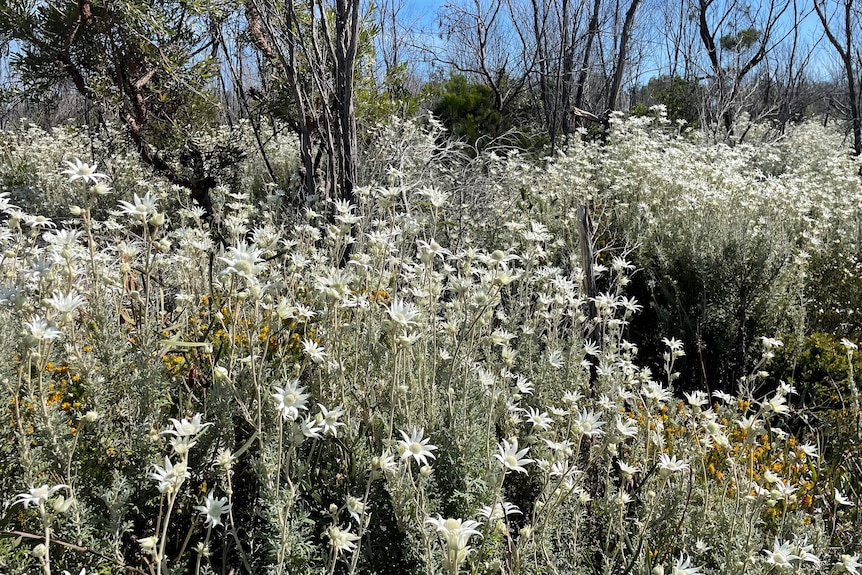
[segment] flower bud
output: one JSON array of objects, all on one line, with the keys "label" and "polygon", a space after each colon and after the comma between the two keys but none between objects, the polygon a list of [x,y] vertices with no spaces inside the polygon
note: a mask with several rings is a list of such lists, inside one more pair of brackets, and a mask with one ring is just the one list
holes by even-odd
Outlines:
[{"label": "flower bud", "polygon": [[159,227],[165,224],[165,216],[163,212],[156,212],[149,220],[149,224],[155,227]]},{"label": "flower bud", "polygon": [[75,500],[72,498],[67,499],[60,493],[52,502],[52,507],[56,513],[63,513],[67,512]]},{"label": "flower bud", "polygon": [[220,383],[225,382],[229,382],[229,374],[227,368],[220,366],[216,366],[213,370],[213,380]]},{"label": "flower bud", "polygon": [[216,465],[222,469],[227,472],[231,469],[233,461],[233,455],[229,448],[225,448],[218,452],[216,461]]},{"label": "flower bud", "polygon": [[154,535],[149,537],[144,538],[137,540],[141,547],[145,552],[153,553],[155,552],[158,540],[156,536]]},{"label": "flower bud", "polygon": [[249,290],[252,300],[259,300],[262,294],[262,288],[259,284],[255,283],[250,286]]}]

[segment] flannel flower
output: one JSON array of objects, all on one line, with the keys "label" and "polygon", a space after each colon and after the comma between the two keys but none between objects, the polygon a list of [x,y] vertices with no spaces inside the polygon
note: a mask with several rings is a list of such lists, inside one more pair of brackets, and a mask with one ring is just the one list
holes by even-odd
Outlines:
[{"label": "flannel flower", "polygon": [[403,431],[400,432],[402,436],[403,440],[399,442],[399,449],[402,450],[401,460],[407,460],[412,457],[419,465],[428,465],[428,458],[434,459],[435,455],[431,452],[437,449],[436,446],[429,444],[430,438],[423,438],[424,431],[420,428],[418,432],[415,428],[410,435]]},{"label": "flannel flower", "polygon": [[503,465],[506,469],[523,473],[527,473],[525,465],[532,463],[534,460],[525,457],[530,447],[519,450],[518,439],[513,438],[511,443],[504,439],[498,447],[499,453],[494,455]]},{"label": "flannel flower", "polygon": [[205,516],[205,525],[209,527],[214,527],[222,523],[221,516],[225,514],[231,509],[231,505],[226,498],[222,497],[217,499],[214,497],[211,491],[207,496],[203,505],[193,507]]}]

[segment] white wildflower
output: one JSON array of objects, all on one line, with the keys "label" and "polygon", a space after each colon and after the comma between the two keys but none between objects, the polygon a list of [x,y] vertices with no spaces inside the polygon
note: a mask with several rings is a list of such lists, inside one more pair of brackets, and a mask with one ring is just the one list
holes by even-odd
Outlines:
[{"label": "white wildflower", "polygon": [[229,512],[231,505],[225,497],[216,499],[211,491],[207,496],[203,505],[193,507],[205,516],[205,525],[209,527],[214,527],[222,523],[221,516]]},{"label": "white wildflower", "polygon": [[511,443],[504,438],[498,446],[499,453],[493,455],[502,463],[505,468],[522,473],[528,473],[524,466],[535,461],[524,456],[529,452],[529,448],[518,450],[518,438],[513,438]]}]

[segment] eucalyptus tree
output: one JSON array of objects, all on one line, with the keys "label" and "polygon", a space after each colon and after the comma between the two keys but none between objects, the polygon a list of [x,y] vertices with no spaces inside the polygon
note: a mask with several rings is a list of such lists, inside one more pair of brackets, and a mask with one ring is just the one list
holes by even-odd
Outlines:
[{"label": "eucalyptus tree", "polygon": [[538,122],[546,132],[552,151],[573,132],[576,118],[606,123],[610,112],[620,107],[622,90],[632,58],[632,45],[640,40],[635,33],[636,16],[642,5],[642,0],[622,0],[611,2],[604,0],[450,0],[440,10],[441,35],[447,42],[442,46],[429,46],[428,51],[436,61],[487,86],[493,92],[495,109],[502,114],[511,113],[515,101],[530,100]]},{"label": "eucalyptus tree", "polygon": [[[513,5],[505,0],[456,0],[444,2],[439,12],[441,35],[447,42],[442,46],[430,46],[425,49],[433,53],[434,61],[472,80],[478,80],[491,90],[494,110],[504,114],[524,89],[527,79],[539,57],[534,46],[525,40],[517,23],[519,15],[513,11]],[[521,36],[521,41],[516,40],[516,36]]]},{"label": "eucalyptus tree", "polygon": [[737,0],[692,0],[693,12],[707,60],[705,69],[714,89],[711,99],[707,106],[719,121],[726,137],[732,138],[737,114],[744,100],[753,91],[747,81],[769,54],[774,51],[788,32],[784,29],[785,17],[791,7],[791,0],[765,0],[756,6]]},{"label": "eucalyptus tree", "polygon": [[276,96],[286,103],[280,111],[299,135],[305,192],[312,198],[353,199],[357,180],[358,153],[356,119],[355,81],[363,50],[369,48],[367,20],[359,0],[246,0],[245,7],[248,29],[254,45],[266,63],[263,72],[276,87]]},{"label": "eucalyptus tree", "polygon": [[14,49],[11,59],[18,80],[29,93],[44,96],[58,93],[61,86],[70,86],[95,106],[100,116],[120,120],[143,161],[172,182],[190,190],[192,196],[212,216],[209,192],[216,184],[218,171],[237,161],[238,150],[228,148],[203,150],[189,138],[190,132],[216,126],[219,106],[210,80],[218,73],[215,36],[210,33],[213,22],[233,8],[229,2],[169,0],[119,0],[63,2],[46,2],[39,0],[0,0],[0,35],[10,39]]},{"label": "eucalyptus tree", "polygon": [[862,155],[862,107],[860,107],[860,92],[862,92],[862,55],[859,48],[859,43],[862,38],[862,5],[856,0],[841,0],[834,2],[827,0],[813,0],[814,8],[830,43],[839,57],[846,87],[846,97],[843,103],[850,118],[852,129],[854,155]]}]

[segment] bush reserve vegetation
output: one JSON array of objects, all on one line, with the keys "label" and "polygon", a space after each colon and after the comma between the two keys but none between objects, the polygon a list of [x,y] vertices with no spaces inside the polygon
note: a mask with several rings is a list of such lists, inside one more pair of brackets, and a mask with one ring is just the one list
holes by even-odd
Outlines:
[{"label": "bush reserve vegetation", "polygon": [[[862,128],[858,4],[817,0],[806,12],[788,1],[763,1],[755,8],[730,0],[654,5],[648,2],[448,2],[438,15],[439,43],[421,47],[410,34],[403,0],[367,6],[358,0],[32,3],[0,0],[0,535],[0,575],[245,574],[701,575],[858,574],[862,571],[862,413],[858,383],[862,365]],[[670,26],[659,74],[646,78],[647,23]],[[836,65],[832,78],[811,71],[829,52]],[[803,31],[817,25],[823,44],[806,47]]]},{"label": "bush reserve vegetation", "polygon": [[[854,573],[858,570],[859,520],[858,266],[860,189],[857,160],[843,151],[839,131],[806,122],[775,143],[708,145],[666,120],[660,108],[644,118],[614,116],[606,142],[582,140],[541,161],[513,150],[465,155],[433,119],[388,120],[369,132],[361,163],[367,184],[356,189],[356,202],[286,210],[285,191],[259,182],[256,156],[245,157],[232,184],[213,190],[221,222],[213,227],[185,193],[149,172],[135,157],[66,127],[48,131],[24,124],[3,133],[2,360],[2,568],[8,572],[141,572],[584,573]],[[587,296],[576,208],[591,205],[597,295]],[[295,145],[274,141],[270,160],[286,171],[300,164]]]}]

